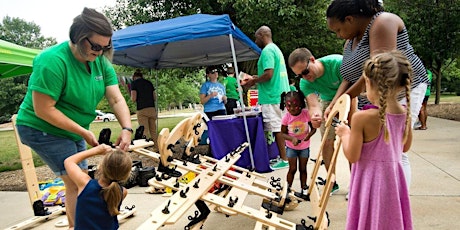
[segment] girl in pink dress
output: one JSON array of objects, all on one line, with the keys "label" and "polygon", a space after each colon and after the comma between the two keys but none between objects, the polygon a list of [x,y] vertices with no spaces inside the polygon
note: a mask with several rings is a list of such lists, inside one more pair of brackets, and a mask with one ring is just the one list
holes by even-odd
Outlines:
[{"label": "girl in pink dress", "polygon": [[392,51],[375,55],[364,64],[363,75],[365,79],[367,95],[372,105],[365,109],[354,114],[351,121],[353,125],[351,129],[345,122],[336,127],[336,133],[341,139],[344,154],[352,165],[346,229],[390,229],[394,230],[403,229],[413,229],[412,224],[409,195],[407,186],[400,160],[400,154],[409,150],[412,140],[410,109],[403,106],[398,102],[397,96],[402,90],[410,106],[410,88],[413,71],[409,61],[400,51]]},{"label": "girl in pink dress", "polygon": [[316,129],[312,127],[310,116],[306,108],[305,97],[301,91],[291,91],[281,95],[282,100],[280,104],[280,109],[282,110],[287,109],[287,113],[283,117],[281,123],[281,132],[286,143],[286,152],[289,163],[289,170],[287,174],[287,182],[289,187],[291,187],[293,182],[294,177],[297,170],[297,161],[298,161],[300,177],[300,183],[302,191],[301,193],[294,193],[299,197],[305,199],[304,195],[308,189],[306,184],[307,178],[307,163],[309,158],[310,148],[310,138],[316,131]]}]

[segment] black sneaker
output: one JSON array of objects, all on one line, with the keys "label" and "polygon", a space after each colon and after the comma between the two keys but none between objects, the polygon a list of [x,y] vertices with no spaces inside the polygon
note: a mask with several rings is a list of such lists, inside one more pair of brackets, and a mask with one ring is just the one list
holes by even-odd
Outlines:
[{"label": "black sneaker", "polygon": [[295,196],[306,201],[310,201],[309,196],[303,193],[303,191],[301,192],[294,192],[294,196]]}]

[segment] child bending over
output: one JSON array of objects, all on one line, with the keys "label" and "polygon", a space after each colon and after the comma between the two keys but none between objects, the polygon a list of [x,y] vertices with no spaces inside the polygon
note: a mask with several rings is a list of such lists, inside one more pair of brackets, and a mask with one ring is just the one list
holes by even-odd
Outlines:
[{"label": "child bending over", "polygon": [[[65,167],[69,176],[77,186],[78,190],[78,195],[76,209],[75,230],[82,229],[99,229],[103,230],[112,229],[118,229],[119,226],[117,217],[122,200],[126,197],[127,193],[126,189],[122,187],[119,183],[127,179],[130,175],[132,164],[132,160],[128,154],[118,149],[114,150],[108,145],[102,144],[87,150],[83,151],[69,157],[64,162]],[[102,162],[97,171],[97,180],[92,178],[86,173],[81,170],[77,163],[85,159],[98,154],[105,155]]]},{"label": "child bending over", "polygon": [[403,92],[407,100],[407,105],[410,105],[410,89],[413,72],[410,63],[403,54],[398,51],[392,51],[385,53],[378,54],[364,63],[363,74],[365,81],[367,96],[372,105],[354,114],[351,121],[353,125],[351,129],[345,124],[341,124],[336,127],[336,134],[341,138],[344,154],[352,165],[346,229],[412,229],[411,211],[408,190],[401,162],[401,153],[409,150],[412,140],[410,108],[402,106],[398,101],[398,95]]},{"label": "child bending over", "polygon": [[301,91],[289,91],[291,92],[281,94],[282,101],[279,108],[283,111],[285,106],[288,112],[285,114],[281,122],[281,132],[286,143],[286,153],[289,163],[289,170],[287,174],[287,182],[289,187],[291,187],[293,182],[294,176],[297,170],[297,159],[299,159],[299,163],[300,183],[302,191],[301,193],[294,193],[301,198],[305,199],[305,194],[307,194],[307,163],[309,158],[310,148],[310,138],[316,131],[316,129],[312,127],[310,116],[306,108],[305,97]]}]

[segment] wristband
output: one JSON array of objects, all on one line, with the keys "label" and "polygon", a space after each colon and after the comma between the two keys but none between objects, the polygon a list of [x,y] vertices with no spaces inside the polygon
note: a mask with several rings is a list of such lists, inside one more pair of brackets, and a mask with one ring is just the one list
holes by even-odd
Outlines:
[{"label": "wristband", "polygon": [[122,130],[126,130],[132,133],[133,133],[133,129],[128,127],[123,127]]}]

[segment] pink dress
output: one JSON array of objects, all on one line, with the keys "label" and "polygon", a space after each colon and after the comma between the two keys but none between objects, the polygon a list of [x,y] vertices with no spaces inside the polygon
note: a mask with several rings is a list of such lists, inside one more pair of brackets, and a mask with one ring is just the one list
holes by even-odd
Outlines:
[{"label": "pink dress", "polygon": [[353,230],[361,230],[390,229],[394,230],[403,229],[413,229],[411,215],[409,195],[401,163],[401,154],[403,147],[402,141],[404,133],[406,114],[390,114],[386,113],[387,123],[390,136],[389,142],[385,144],[383,128],[382,128],[379,135],[375,140],[363,144],[361,156],[359,160],[352,165],[347,217],[347,222],[346,229]]}]

